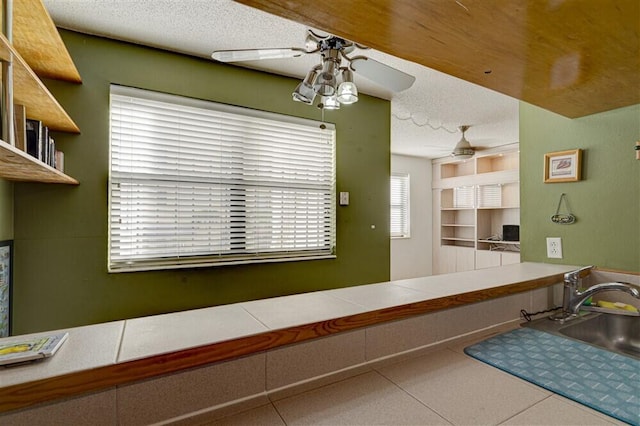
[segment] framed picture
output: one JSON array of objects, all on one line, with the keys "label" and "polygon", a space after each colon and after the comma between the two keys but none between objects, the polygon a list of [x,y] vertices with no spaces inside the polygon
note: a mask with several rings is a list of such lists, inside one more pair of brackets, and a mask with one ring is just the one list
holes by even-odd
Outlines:
[{"label": "framed picture", "polygon": [[544,159],[544,183],[568,182],[579,181],[581,178],[581,165],[582,149],[575,149],[564,151],[554,152],[545,154]]},{"label": "framed picture", "polygon": [[12,293],[13,241],[0,241],[0,337],[6,337],[10,335],[11,329],[11,295]]}]

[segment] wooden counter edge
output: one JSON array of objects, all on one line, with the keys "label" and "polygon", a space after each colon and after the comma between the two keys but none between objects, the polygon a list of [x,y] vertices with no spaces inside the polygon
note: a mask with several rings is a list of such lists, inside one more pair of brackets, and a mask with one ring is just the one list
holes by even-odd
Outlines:
[{"label": "wooden counter edge", "polygon": [[368,326],[500,297],[544,287],[562,282],[563,274],[557,274],[546,277],[524,281],[488,289],[474,291],[387,308],[279,330],[274,330],[250,336],[120,363],[0,388],[0,413],[11,411],[58,399],[67,398],[162,375],[253,354],[282,346]]}]

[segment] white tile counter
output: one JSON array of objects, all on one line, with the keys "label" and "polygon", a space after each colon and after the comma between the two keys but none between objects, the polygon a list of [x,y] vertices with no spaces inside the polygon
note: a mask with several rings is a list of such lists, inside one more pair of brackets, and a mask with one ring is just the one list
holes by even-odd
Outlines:
[{"label": "white tile counter", "polygon": [[[561,282],[563,273],[573,270],[576,266],[533,263],[523,263],[501,267],[294,295],[67,329],[70,337],[54,357],[32,364],[0,369],[0,412],[26,407],[42,402],[108,389],[124,389],[140,380],[248,356],[265,356],[273,361],[278,352],[292,344],[302,342],[339,333],[364,345],[364,327],[372,335],[384,336],[388,321],[404,319],[418,324],[430,315],[438,315],[438,322],[447,323],[447,316],[466,309],[466,305],[546,287]],[[370,349],[366,352],[354,354],[346,364],[374,356],[384,356],[384,348]],[[531,310],[532,297],[511,299]],[[483,314],[488,325],[501,319],[489,312]],[[275,388],[288,380],[275,378]]]},{"label": "white tile counter", "polygon": [[[59,331],[68,331],[70,336],[54,357],[45,360],[13,367],[0,367],[0,388],[18,384],[23,384],[38,380],[80,372],[116,363],[125,321],[116,321],[107,323],[73,328]],[[26,336],[38,336],[46,333],[34,333]],[[0,341],[12,339],[12,337],[0,340]]]}]

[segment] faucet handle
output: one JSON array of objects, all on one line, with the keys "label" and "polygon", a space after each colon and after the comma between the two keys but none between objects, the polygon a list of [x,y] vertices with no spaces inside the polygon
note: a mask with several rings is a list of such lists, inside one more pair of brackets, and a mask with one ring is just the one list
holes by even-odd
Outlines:
[{"label": "faucet handle", "polygon": [[592,268],[594,268],[594,265],[590,265],[564,274],[564,280],[565,284],[571,284],[576,285],[579,278],[587,277],[590,273]]}]

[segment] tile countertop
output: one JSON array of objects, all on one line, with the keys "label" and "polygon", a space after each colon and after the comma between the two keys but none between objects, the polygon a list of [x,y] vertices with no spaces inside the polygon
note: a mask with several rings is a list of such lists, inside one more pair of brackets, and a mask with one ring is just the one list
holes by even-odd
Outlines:
[{"label": "tile countertop", "polygon": [[[243,355],[325,335],[404,317],[547,286],[561,281],[561,275],[577,266],[525,262],[508,266],[307,293],[139,318],[67,329],[69,338],[54,357],[35,363],[0,369],[0,397],[45,382],[49,392],[55,386],[63,386],[65,378],[77,383],[85,381],[82,372],[103,375],[105,383],[97,379],[94,388],[121,383],[194,366]],[[182,364],[163,365],[164,371],[149,371],[150,365],[171,364],[165,361],[177,352],[181,352]],[[0,412],[18,407],[9,403],[0,407]],[[145,369],[144,373],[130,375],[136,368]],[[195,358],[190,362],[183,362],[188,357]],[[34,333],[27,336],[36,336],[47,333]],[[0,341],[17,338],[13,336]]]}]

